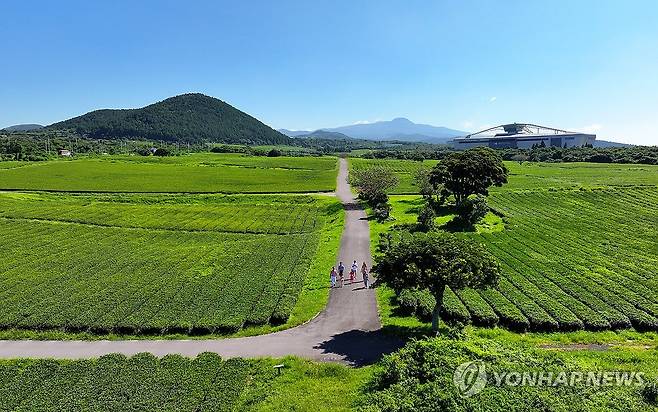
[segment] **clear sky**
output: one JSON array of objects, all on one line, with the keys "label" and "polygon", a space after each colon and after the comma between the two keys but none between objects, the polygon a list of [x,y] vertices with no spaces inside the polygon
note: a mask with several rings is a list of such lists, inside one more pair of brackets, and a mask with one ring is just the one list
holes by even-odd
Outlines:
[{"label": "clear sky", "polygon": [[20,123],[53,123],[94,109],[139,107],[183,92],[200,92],[220,98],[276,128],[313,129],[405,116],[413,121],[470,131],[507,122],[525,122],[596,132],[600,138],[640,144],[658,144],[658,0],[617,1],[585,0],[398,1],[366,0],[334,1],[64,1],[7,0],[0,3],[0,127]]}]

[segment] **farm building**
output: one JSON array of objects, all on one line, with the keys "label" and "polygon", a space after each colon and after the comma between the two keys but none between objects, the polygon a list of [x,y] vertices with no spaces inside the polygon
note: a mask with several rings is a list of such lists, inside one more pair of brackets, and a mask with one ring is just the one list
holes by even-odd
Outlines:
[{"label": "farm building", "polygon": [[568,131],[532,124],[514,123],[494,127],[475,133],[461,137],[456,138],[451,142],[456,149],[465,149],[483,146],[493,148],[514,148],[529,149],[536,145],[543,145],[547,147],[581,147],[594,142],[596,135]]}]

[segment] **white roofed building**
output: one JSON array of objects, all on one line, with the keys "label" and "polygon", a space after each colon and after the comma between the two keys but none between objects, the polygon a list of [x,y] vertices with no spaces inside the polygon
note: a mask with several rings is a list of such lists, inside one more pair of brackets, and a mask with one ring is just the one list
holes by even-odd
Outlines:
[{"label": "white roofed building", "polygon": [[457,149],[466,149],[476,147],[505,148],[514,148],[529,149],[536,145],[550,147],[582,147],[588,145],[592,145],[597,135],[573,132],[532,124],[514,123],[513,124],[501,125],[468,135],[462,137],[458,137],[452,140],[453,147]]}]

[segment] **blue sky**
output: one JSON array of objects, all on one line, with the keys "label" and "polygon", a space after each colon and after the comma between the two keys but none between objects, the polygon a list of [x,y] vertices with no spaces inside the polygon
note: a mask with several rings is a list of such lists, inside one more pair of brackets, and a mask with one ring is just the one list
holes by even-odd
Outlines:
[{"label": "blue sky", "polygon": [[24,1],[2,1],[0,10],[0,127],[20,123],[50,123],[100,108],[139,107],[176,94],[194,91],[218,97],[276,128],[312,129],[405,116],[414,121],[472,131],[491,125],[517,121],[596,132],[599,137],[641,144],[658,144],[658,1],[643,1],[341,1],[109,1]]}]

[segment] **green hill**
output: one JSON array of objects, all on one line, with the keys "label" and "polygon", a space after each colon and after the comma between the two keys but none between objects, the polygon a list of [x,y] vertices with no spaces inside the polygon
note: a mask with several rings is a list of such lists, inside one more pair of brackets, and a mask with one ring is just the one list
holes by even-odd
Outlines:
[{"label": "green hill", "polygon": [[202,141],[247,144],[290,144],[292,139],[274,130],[253,117],[216,98],[197,93],[175,96],[139,109],[106,109],[93,111],[78,117],[49,125],[46,129],[67,129],[88,137],[108,139],[129,138],[139,138],[169,141],[196,142]]}]

